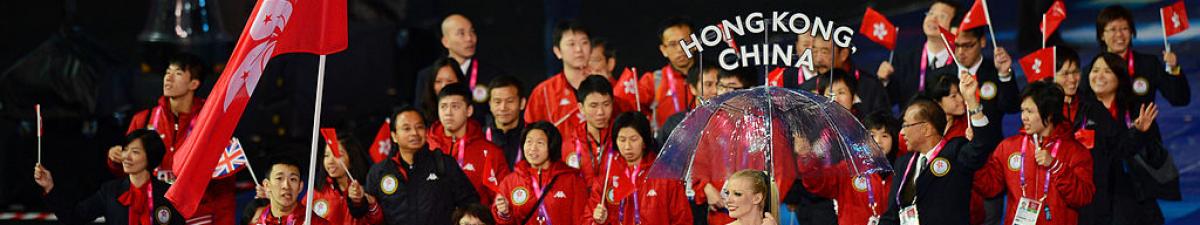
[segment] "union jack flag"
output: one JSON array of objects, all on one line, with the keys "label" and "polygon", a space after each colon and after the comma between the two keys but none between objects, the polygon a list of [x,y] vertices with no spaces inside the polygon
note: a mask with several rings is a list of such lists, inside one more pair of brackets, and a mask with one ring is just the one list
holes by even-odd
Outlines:
[{"label": "union jack flag", "polygon": [[224,148],[224,152],[221,156],[212,176],[215,179],[231,175],[246,167],[248,160],[243,148],[237,138],[232,138],[229,145]]}]

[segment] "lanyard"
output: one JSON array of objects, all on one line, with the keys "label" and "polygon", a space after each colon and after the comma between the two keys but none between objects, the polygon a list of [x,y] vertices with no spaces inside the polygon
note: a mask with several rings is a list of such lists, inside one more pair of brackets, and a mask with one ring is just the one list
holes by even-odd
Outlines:
[{"label": "lanyard", "polygon": [[[1026,154],[1027,146],[1029,142],[1029,136],[1027,136],[1023,139],[1020,152],[1021,156],[1021,164],[1019,173],[1020,183],[1022,191],[1022,197],[1027,196],[1025,192],[1025,183],[1026,185],[1025,171],[1026,165],[1025,167]],[[1049,181],[1051,172],[1048,168],[1045,173],[1045,179],[1043,185],[1043,195],[1040,199],[1039,202],[1044,200],[1048,194]],[[1051,157],[1056,157],[1059,148],[1058,148],[1061,143],[1061,140],[1057,140],[1053,146],[1051,152]],[[1040,145],[1039,143],[1035,143],[1035,145]]]},{"label": "lanyard", "polygon": [[1128,65],[1128,70],[1129,74],[1131,77],[1135,77],[1134,73],[1135,71],[1135,64],[1134,55],[1131,50],[1126,50],[1126,57]]},{"label": "lanyard", "polygon": [[927,46],[925,46],[922,51],[920,67],[918,92],[923,92],[925,87],[925,82],[926,70],[929,63]]},{"label": "lanyard", "polygon": [[[899,188],[904,188],[904,184],[908,181],[908,176],[913,164],[920,153],[914,152],[915,154],[910,159],[900,182]],[[939,154],[941,150],[947,142],[947,139],[943,139],[932,151],[929,158],[925,160],[933,160]],[[900,200],[900,195],[896,195],[896,200],[899,206]],[[913,203],[915,204],[916,198],[914,195]],[[920,171],[916,174],[919,175]]]},{"label": "lanyard", "polygon": [[[271,209],[270,205],[268,205],[261,214],[259,220],[260,224],[271,224],[269,219],[274,217],[272,216],[271,215]],[[285,220],[287,225],[294,225],[296,220],[295,216],[294,214],[290,214],[283,218],[278,218]],[[283,224],[285,223],[281,222],[277,224]]]},{"label": "lanyard", "polygon": [[550,220],[549,215],[545,208],[544,200],[541,200],[543,193],[543,188],[540,183],[541,177],[541,169],[538,169],[537,173],[536,173],[534,178],[532,184],[534,190],[535,198],[544,203],[538,205],[538,211],[539,217],[537,218],[540,223],[545,224],[551,224]]},{"label": "lanyard", "polygon": [[479,65],[478,60],[479,59],[471,59],[471,63],[469,85],[470,89],[473,91],[477,83],[478,65]]},{"label": "lanyard", "polygon": [[159,107],[155,107],[155,109],[152,115],[149,128],[151,130],[158,130],[157,126],[162,113],[162,108],[160,105]]},{"label": "lanyard", "polygon": [[674,83],[675,75],[674,69],[669,66],[663,68],[664,73],[663,73],[666,77],[666,81],[664,85],[667,86],[669,95],[668,97],[671,98],[675,111],[676,112],[681,111],[679,102],[678,98],[674,96],[678,92],[676,92]]},{"label": "lanyard", "polygon": [[[640,165],[635,165],[632,170],[627,169],[625,173],[627,177],[629,177],[635,190],[633,194],[633,208],[634,224],[641,224],[639,196],[640,196],[637,183],[640,172]],[[622,200],[621,204],[619,207],[619,220],[624,222],[624,212],[625,206],[626,201]]]},{"label": "lanyard", "polygon": [[486,130],[485,128],[485,138],[490,142],[494,142],[493,139],[492,130],[491,128],[487,128]]},{"label": "lanyard", "polygon": [[465,155],[464,151],[465,151],[466,138],[459,139],[455,140],[452,138],[456,144],[457,145],[456,154],[455,156],[459,165],[460,166],[464,166],[465,159]]},{"label": "lanyard", "polygon": [[[869,206],[873,217],[879,215],[876,211],[876,207],[877,205],[873,189],[872,181],[869,176],[859,175],[860,179],[865,179],[866,184],[867,188],[867,194]],[[882,177],[881,180],[882,182]]]}]

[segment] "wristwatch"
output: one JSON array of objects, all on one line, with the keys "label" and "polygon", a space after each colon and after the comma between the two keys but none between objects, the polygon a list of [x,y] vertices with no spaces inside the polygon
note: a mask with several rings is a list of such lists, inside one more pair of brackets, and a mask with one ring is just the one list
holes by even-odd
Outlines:
[{"label": "wristwatch", "polygon": [[981,104],[979,105],[973,109],[968,109],[968,113],[973,114],[978,114],[982,113],[983,109],[983,107]]}]

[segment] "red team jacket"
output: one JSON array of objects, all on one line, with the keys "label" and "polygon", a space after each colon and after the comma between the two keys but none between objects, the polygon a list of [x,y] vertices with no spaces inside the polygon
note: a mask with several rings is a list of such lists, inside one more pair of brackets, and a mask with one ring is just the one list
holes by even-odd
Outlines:
[{"label": "red team jacket", "polygon": [[456,140],[445,134],[443,126],[440,122],[435,122],[428,131],[428,144],[430,149],[439,149],[445,154],[455,159],[474,187],[483,205],[491,205],[494,199],[485,196],[492,196],[496,194],[485,182],[496,184],[510,172],[508,165],[504,157],[503,150],[489,141],[485,138],[479,124],[473,120],[468,120],[465,125],[466,132],[463,137]]},{"label": "red team jacket", "polygon": [[638,91],[640,96],[653,96],[653,98],[643,97],[638,104],[641,108],[650,110],[653,116],[651,120],[656,127],[661,127],[670,116],[680,112],[684,112],[689,111],[692,107],[694,97],[689,90],[686,78],[687,74],[677,71],[668,64],[658,71],[647,73],[640,77],[638,83]]},{"label": "red team jacket", "polygon": [[[994,196],[1007,189],[1008,196],[1006,215],[1014,215],[1019,199],[1024,196],[1036,200],[1045,197],[1043,204],[1049,207],[1049,220],[1044,207],[1039,217],[1038,224],[1076,224],[1078,219],[1077,209],[1091,202],[1095,189],[1092,180],[1092,159],[1089,151],[1074,139],[1070,125],[1063,123],[1055,126],[1054,133],[1040,144],[1054,155],[1055,160],[1050,167],[1039,166],[1036,162],[1034,146],[1030,135],[1020,134],[1008,138],[1000,143],[985,166],[977,174],[974,183],[974,188],[986,196]],[[1021,167],[1026,167],[1025,174],[1026,185],[1022,187],[1020,180]],[[1048,170],[1050,175],[1048,193],[1043,191]],[[1006,216],[1004,223],[1011,223],[1012,216]],[[1022,158],[1022,145],[1026,150]]]},{"label": "red team jacket", "polygon": [[[882,216],[887,210],[888,204],[889,179],[884,179],[880,174],[874,173],[861,177],[849,168],[847,163],[843,161],[829,168],[821,169],[810,167],[802,167],[801,172],[805,175],[802,181],[805,188],[812,193],[818,196],[837,200],[837,211],[839,224],[868,224],[868,219],[874,215]],[[871,208],[869,193],[874,195],[875,208]],[[815,165],[815,163],[808,163],[802,165]]]},{"label": "red team jacket", "polygon": [[[192,121],[202,108],[205,102],[205,98],[194,97],[190,113],[182,113],[176,116],[171,111],[170,101],[165,97],[160,97],[157,106],[136,113],[131,120],[127,133],[143,128],[155,130],[164,141],[164,145],[168,148],[157,171],[153,175],[163,179],[159,174],[171,174],[170,169],[173,164],[175,151],[182,146],[185,139],[190,132]],[[202,224],[206,223],[219,224],[234,224],[236,220],[235,213],[236,205],[234,195],[236,191],[234,175],[212,180],[209,185],[193,218],[188,218],[188,224]],[[118,161],[114,162],[106,158],[108,168],[113,174],[120,175],[124,174]],[[170,179],[174,179],[174,175],[170,175]]]},{"label": "red team jacket", "polygon": [[[347,193],[334,187],[338,185],[330,178],[326,178],[326,186],[318,191],[313,193],[314,199],[312,208],[315,216],[319,217],[324,220],[333,225],[365,225],[369,224],[366,219],[356,219],[350,213],[348,203],[349,199]],[[303,199],[300,203],[307,204],[307,199]],[[362,201],[367,201],[365,197]]]},{"label": "red team jacket", "polygon": [[[697,202],[705,202],[706,196],[703,191],[704,185],[710,184],[719,191],[724,185],[727,178],[742,169],[751,168],[761,170],[767,168],[775,168],[774,178],[779,182],[779,190],[789,190],[797,176],[791,143],[791,137],[787,137],[785,124],[778,120],[774,123],[772,135],[774,165],[770,166],[766,165],[766,149],[750,152],[745,139],[752,136],[743,134],[748,134],[759,128],[733,122],[738,120],[741,115],[733,115],[728,111],[716,111],[709,120],[707,130],[726,130],[725,135],[707,134],[702,134],[696,147],[693,166],[693,175],[698,182],[694,188]],[[715,212],[709,211],[709,224],[726,224],[734,221],[724,212]],[[782,199],[787,194],[781,192],[778,196]]]},{"label": "red team jacket", "polygon": [[565,124],[577,124],[584,120],[582,115],[579,110],[577,101],[574,94],[574,90],[564,74],[560,73],[538,84],[532,91],[528,99],[524,114],[524,118],[527,124],[539,121],[548,121],[552,123],[561,131],[567,130]]},{"label": "red team jacket", "polygon": [[[679,181],[647,177],[654,160],[653,155],[646,155],[638,166],[636,171],[625,162],[623,158],[614,155],[609,159],[614,160],[611,165],[610,179],[595,179],[591,181],[593,187],[585,208],[583,224],[587,225],[596,224],[624,224],[631,225],[636,224],[659,225],[688,225],[693,224],[692,217],[683,185]],[[605,182],[613,182],[613,180],[623,180],[633,173],[636,178],[636,191],[623,199],[611,199],[607,194],[603,198],[601,194]],[[592,219],[592,210],[603,200],[608,213],[607,220],[602,223],[598,223]],[[615,187],[609,183],[608,187],[610,193]]]},{"label": "red team jacket", "polygon": [[570,130],[563,131],[562,156],[561,161],[573,168],[579,169],[584,178],[588,180],[603,175],[602,167],[603,157],[602,152],[612,152],[614,148],[611,137],[611,129],[607,128],[600,131],[603,140],[595,140],[587,133],[586,122],[581,122],[568,126]]},{"label": "red team jacket", "polygon": [[[519,163],[515,168],[515,172],[506,176],[500,184],[500,192],[509,204],[509,212],[507,217],[499,215],[495,207],[491,205],[491,211],[498,224],[510,225],[515,224],[525,224],[530,225],[539,224],[539,218],[544,218],[539,211],[543,210],[548,217],[545,224],[564,225],[580,224],[580,215],[591,213],[586,208],[587,184],[576,169],[571,168],[561,162],[552,162],[548,170],[538,170],[533,168],[527,163]],[[545,198],[541,206],[537,204],[539,197]],[[537,193],[537,188],[543,188],[544,194]]]}]

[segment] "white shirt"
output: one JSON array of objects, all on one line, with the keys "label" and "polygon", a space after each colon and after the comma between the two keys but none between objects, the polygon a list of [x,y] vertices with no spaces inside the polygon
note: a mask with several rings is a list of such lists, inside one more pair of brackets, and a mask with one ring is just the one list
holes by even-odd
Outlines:
[{"label": "white shirt", "polygon": [[[934,53],[926,54],[926,62],[933,61],[934,65],[930,65],[930,68],[935,68],[940,67],[947,64],[946,63],[949,58],[949,51],[943,48],[941,51]],[[926,49],[927,53],[930,50]],[[935,58],[938,61],[934,61]]]},{"label": "white shirt", "polygon": [[473,58],[468,58],[465,60],[459,65],[460,67],[461,72],[465,75],[470,76],[468,75],[467,75],[469,71],[468,71],[473,60]]}]

